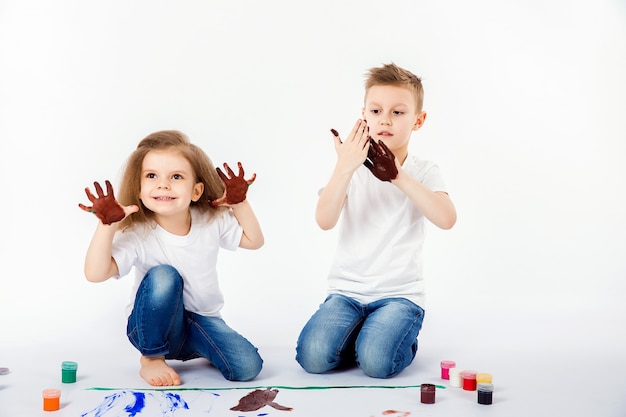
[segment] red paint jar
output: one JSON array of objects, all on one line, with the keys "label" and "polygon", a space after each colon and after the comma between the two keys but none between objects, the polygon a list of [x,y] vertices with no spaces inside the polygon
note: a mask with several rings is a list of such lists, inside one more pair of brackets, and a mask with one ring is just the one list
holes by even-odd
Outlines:
[{"label": "red paint jar", "polygon": [[454,361],[446,360],[445,360],[440,362],[441,372],[441,378],[445,380],[449,380],[450,379],[449,372],[450,368],[452,368],[456,367],[456,363]]},{"label": "red paint jar", "polygon": [[420,388],[421,394],[421,403],[428,404],[435,404],[436,386],[433,384],[421,384]]},{"label": "red paint jar", "polygon": [[473,391],[475,391],[477,387],[476,376],[476,371],[466,370],[461,374],[462,382],[462,386],[464,390]]}]

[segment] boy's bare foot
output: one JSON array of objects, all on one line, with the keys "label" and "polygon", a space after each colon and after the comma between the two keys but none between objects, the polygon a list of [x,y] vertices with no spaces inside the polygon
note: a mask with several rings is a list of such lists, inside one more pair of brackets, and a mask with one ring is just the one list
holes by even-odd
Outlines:
[{"label": "boy's bare foot", "polygon": [[142,356],[140,360],[141,365],[140,374],[143,379],[153,386],[174,386],[181,385],[181,378],[166,362],[164,357],[148,357]]}]

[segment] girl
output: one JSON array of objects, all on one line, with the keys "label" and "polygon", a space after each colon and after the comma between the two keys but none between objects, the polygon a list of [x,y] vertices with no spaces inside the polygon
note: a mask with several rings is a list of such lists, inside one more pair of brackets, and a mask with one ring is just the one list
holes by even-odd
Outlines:
[{"label": "girl", "polygon": [[98,183],[94,183],[97,196],[85,189],[92,206],[78,205],[81,209],[94,213],[100,220],[86,254],[85,275],[88,281],[97,282],[126,276],[134,266],[136,275],[129,306],[127,332],[129,340],[141,353],[140,375],[152,386],[181,385],[181,377],[166,363],[166,359],[187,360],[203,356],[220,370],[226,380],[249,381],[259,374],[263,362],[256,347],[226,324],[219,315],[224,300],[217,281],[216,261],[219,248],[234,250],[238,247],[256,250],[263,245],[264,239],[260,226],[246,196],[247,189],[257,175],[246,181],[240,162],[238,176],[224,163],[228,176],[219,169],[215,169],[207,155],[179,131],[161,131],[149,135],[140,142],[127,161],[121,184],[118,203],[115,199],[111,184],[106,180],[106,196]]}]

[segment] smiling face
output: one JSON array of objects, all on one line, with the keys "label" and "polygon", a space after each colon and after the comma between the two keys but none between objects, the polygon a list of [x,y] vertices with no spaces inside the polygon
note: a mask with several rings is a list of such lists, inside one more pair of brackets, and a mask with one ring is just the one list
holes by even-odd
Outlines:
[{"label": "smiling face", "polygon": [[145,207],[153,212],[157,221],[160,225],[174,221],[186,222],[190,221],[189,208],[192,201],[197,201],[202,194],[204,187],[203,183],[197,181],[190,162],[179,153],[171,149],[151,150],[145,156],[142,162],[140,199]]},{"label": "smiling face", "polygon": [[405,160],[408,152],[408,145],[412,132],[418,130],[423,124],[427,114],[417,108],[416,99],[410,89],[404,87],[391,85],[373,85],[368,89],[365,99],[365,106],[363,110],[363,117],[367,122],[370,134],[376,141],[381,140],[388,146],[402,164]]}]

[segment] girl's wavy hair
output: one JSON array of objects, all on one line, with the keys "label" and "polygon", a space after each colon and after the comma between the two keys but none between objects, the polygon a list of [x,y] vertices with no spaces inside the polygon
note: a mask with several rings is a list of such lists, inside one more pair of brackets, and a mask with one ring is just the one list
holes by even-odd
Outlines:
[{"label": "girl's wavy hair", "polygon": [[154,213],[143,205],[139,197],[141,188],[141,180],[143,161],[147,153],[154,150],[171,150],[177,152],[190,162],[196,182],[204,183],[204,190],[197,202],[191,202],[191,206],[196,208],[204,213],[216,213],[225,209],[221,207],[212,207],[210,202],[223,196],[224,185],[209,157],[202,149],[190,142],[187,136],[177,130],[166,130],[153,133],[141,140],[135,150],[126,161],[118,194],[118,201],[122,206],[136,205],[140,208],[138,212],[127,217],[120,223],[120,229],[130,228],[139,224],[150,223],[154,218]]}]

